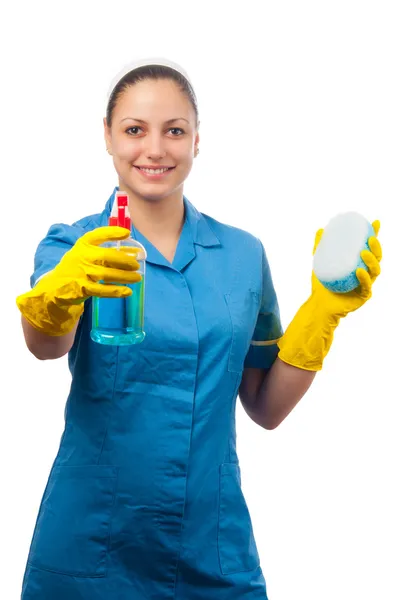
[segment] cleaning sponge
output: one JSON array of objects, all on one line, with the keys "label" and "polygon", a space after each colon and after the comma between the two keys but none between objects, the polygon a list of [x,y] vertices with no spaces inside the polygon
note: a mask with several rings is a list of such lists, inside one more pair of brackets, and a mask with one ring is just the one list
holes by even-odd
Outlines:
[{"label": "cleaning sponge", "polygon": [[319,281],[328,289],[337,293],[346,293],[358,287],[359,283],[356,273],[356,269],[361,268],[368,270],[360,255],[363,250],[368,249],[368,237],[376,235],[372,226],[361,214],[354,212],[346,212],[331,219],[325,228],[313,258],[313,270]]}]

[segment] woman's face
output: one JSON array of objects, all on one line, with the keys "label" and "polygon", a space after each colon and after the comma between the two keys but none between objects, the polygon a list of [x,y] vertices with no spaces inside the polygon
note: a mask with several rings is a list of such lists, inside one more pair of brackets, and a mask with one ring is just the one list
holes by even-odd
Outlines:
[{"label": "woman's face", "polygon": [[133,194],[148,200],[160,200],[180,190],[192,167],[195,150],[199,137],[197,132],[195,112],[189,100],[173,80],[146,80],[128,87],[119,98],[113,113],[111,129],[104,118],[105,138],[108,149],[113,156],[114,165],[119,176],[119,187],[125,191],[131,190]]}]

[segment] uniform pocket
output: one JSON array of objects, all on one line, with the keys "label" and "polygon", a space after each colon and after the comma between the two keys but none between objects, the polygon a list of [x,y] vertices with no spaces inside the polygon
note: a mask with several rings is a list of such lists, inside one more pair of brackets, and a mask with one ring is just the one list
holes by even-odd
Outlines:
[{"label": "uniform pocket", "polygon": [[91,466],[54,467],[50,475],[43,497],[29,553],[28,563],[37,568],[74,576],[89,577],[101,577],[106,575],[106,560],[108,551],[111,515],[116,487],[117,469],[111,466],[95,465]]},{"label": "uniform pocket", "polygon": [[221,570],[223,575],[254,570],[259,566],[260,562],[254,536],[249,512],[241,488],[240,469],[237,464],[225,463],[220,466],[220,491],[218,537],[218,548]]},{"label": "uniform pocket", "polygon": [[232,337],[228,362],[228,371],[232,372],[239,373],[243,370],[245,357],[248,351],[256,323],[259,310],[260,294],[253,290],[249,289],[247,290],[237,290],[230,294],[225,294],[225,300],[229,311],[232,327]]}]

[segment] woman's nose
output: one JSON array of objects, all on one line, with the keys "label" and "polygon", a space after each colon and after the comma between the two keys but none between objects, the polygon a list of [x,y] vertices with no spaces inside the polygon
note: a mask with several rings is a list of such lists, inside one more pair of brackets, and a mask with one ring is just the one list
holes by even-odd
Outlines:
[{"label": "woman's nose", "polygon": [[163,157],[165,154],[165,150],[164,143],[159,135],[152,135],[147,137],[145,150],[146,152],[146,156],[153,159]]}]

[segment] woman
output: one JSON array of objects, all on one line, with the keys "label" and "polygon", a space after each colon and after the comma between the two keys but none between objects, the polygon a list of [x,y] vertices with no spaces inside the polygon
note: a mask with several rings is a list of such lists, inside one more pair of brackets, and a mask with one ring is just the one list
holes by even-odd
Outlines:
[{"label": "woman", "polygon": [[[240,486],[240,473],[235,441],[235,404],[238,391],[245,410],[254,421],[266,429],[276,428],[304,395],[322,365],[340,318],[360,307],[371,295],[371,286],[380,271],[381,247],[376,237],[369,240],[371,250],[361,254],[370,271],[357,270],[361,286],[354,292],[339,296],[326,291],[313,276],[311,295],[282,336],[278,305],[264,248],[259,240],[244,231],[220,223],[198,212],[183,194],[183,186],[199,148],[197,103],[191,84],[180,67],[168,62],[136,65],[119,79],[110,94],[104,126],[107,151],[112,155],[119,182],[102,212],[71,225],[53,225],[37,250],[31,290],[17,299],[28,349],[40,359],[55,359],[68,353],[72,382],[65,415],[65,429],[41,504],[23,584],[22,600],[128,600],[161,599],[202,600],[210,598],[234,600],[266,599],[266,589],[247,508]],[[106,227],[117,189],[128,193],[134,236],[147,249],[145,341],[134,347],[107,347],[91,341],[91,296],[129,295],[129,288],[108,284],[138,282],[137,261],[114,250],[98,247],[104,240],[126,238],[126,229]]]}]

